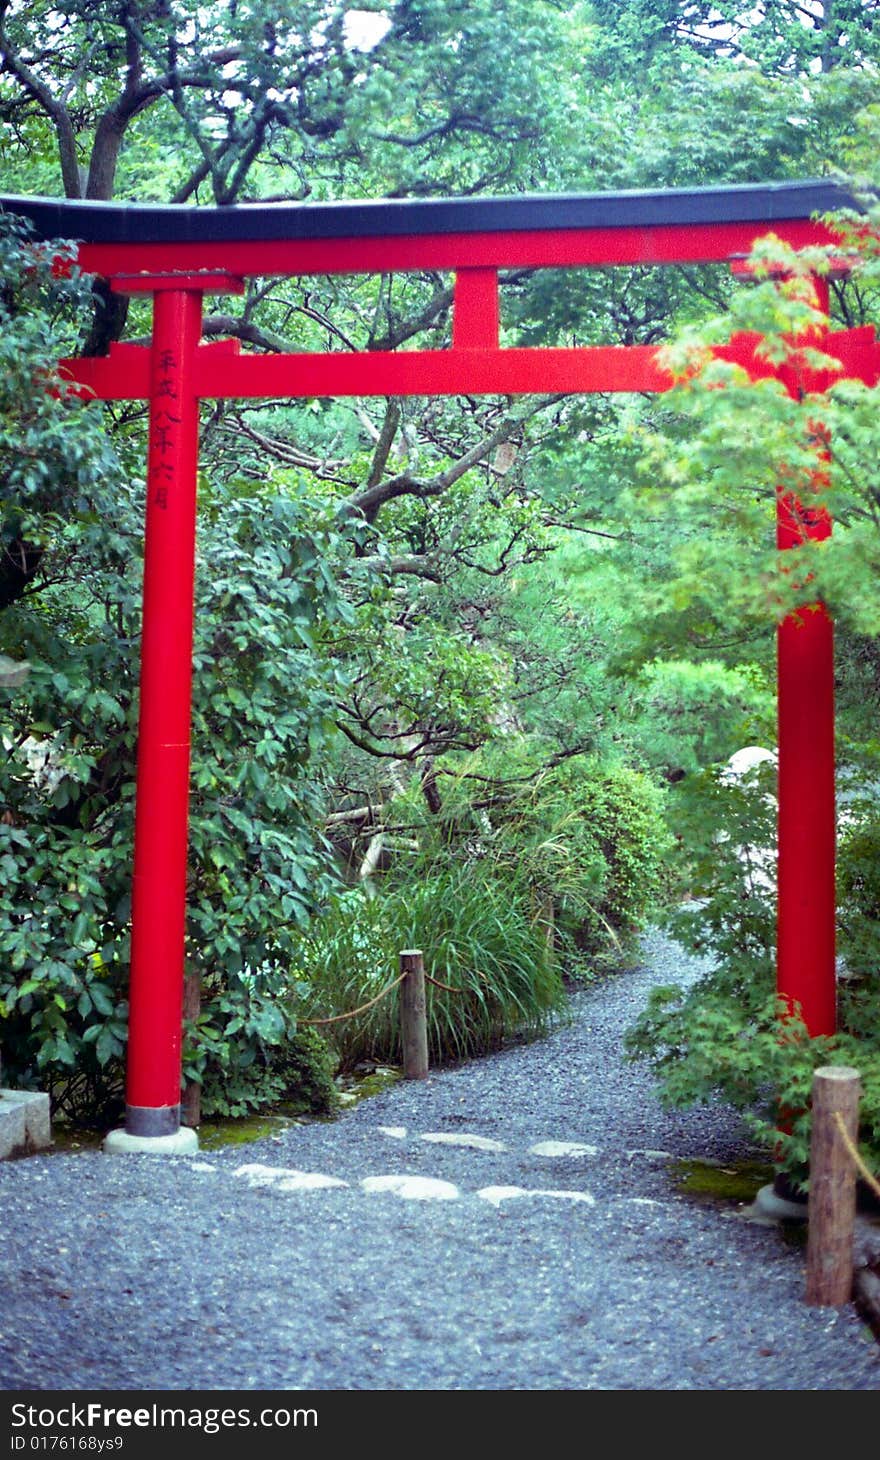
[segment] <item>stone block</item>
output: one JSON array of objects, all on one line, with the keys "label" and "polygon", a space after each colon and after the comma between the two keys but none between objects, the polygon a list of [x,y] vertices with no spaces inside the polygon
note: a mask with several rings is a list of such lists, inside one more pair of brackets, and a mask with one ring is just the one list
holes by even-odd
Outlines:
[{"label": "stone block", "polygon": [[0,1160],[15,1155],[42,1150],[51,1145],[50,1104],[48,1095],[29,1091],[0,1090]]}]

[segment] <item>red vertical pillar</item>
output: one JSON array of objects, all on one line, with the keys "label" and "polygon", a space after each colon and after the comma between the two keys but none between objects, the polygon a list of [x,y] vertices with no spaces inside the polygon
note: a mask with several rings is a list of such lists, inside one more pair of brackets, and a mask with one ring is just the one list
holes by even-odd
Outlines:
[{"label": "red vertical pillar", "polygon": [[155,292],[152,352],[134,864],[126,1125],[128,1136],[153,1137],[175,1134],[180,1124],[181,1040],[186,896],[198,423],[198,401],[194,391],[194,358],[201,331],[201,292],[176,286]]},{"label": "red vertical pillar", "polygon": [[455,277],[452,343],[454,349],[499,349],[499,315],[498,270],[490,267],[465,267],[458,270]]},{"label": "red vertical pillar", "polygon": [[[832,619],[820,602],[786,618],[777,631],[779,777],[777,986],[780,996],[791,1009],[799,1009],[810,1036],[828,1035],[836,1029],[835,912],[835,838],[834,650]],[[825,509],[812,510],[787,493],[779,492],[776,542],[783,552],[809,539],[820,540],[831,535],[831,521]]]},{"label": "red vertical pillar", "polygon": [[[832,620],[822,604],[818,604],[786,619],[778,629],[779,811],[777,991],[790,1007],[798,1006],[810,1036],[832,1034],[836,1026],[835,925],[834,665]],[[791,547],[790,507],[782,500],[779,515],[779,547]]]}]

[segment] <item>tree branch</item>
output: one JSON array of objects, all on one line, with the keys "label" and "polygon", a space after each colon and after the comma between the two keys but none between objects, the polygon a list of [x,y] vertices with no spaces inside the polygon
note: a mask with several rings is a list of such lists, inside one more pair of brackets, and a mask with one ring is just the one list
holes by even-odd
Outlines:
[{"label": "tree branch", "polygon": [[388,399],[386,406],[386,410],[382,426],[376,446],[367,485],[369,490],[378,486],[382,478],[401,419],[401,407],[395,399]]},{"label": "tree branch", "polygon": [[66,198],[77,199],[83,195],[77,156],[75,129],[68,109],[20,58],[14,51],[0,18],[0,68],[15,77],[21,87],[40,107],[53,123],[58,143],[63,185]]},{"label": "tree branch", "polygon": [[562,399],[561,394],[533,400],[521,413],[508,415],[496,429],[444,471],[431,479],[419,481],[406,472],[366,488],[349,499],[347,507],[362,514],[368,521],[373,521],[381,507],[387,502],[403,495],[412,495],[424,498],[440,495],[470,470],[482,461],[503,442],[510,440],[530,418]]},{"label": "tree branch", "polygon": [[358,569],[367,568],[393,575],[406,575],[415,576],[439,583],[442,577],[438,564],[438,554],[427,554],[394,555],[387,557],[377,555],[358,558]]},{"label": "tree branch", "polygon": [[211,314],[205,318],[202,329],[203,337],[208,338],[219,336],[225,338],[236,338],[272,353],[295,353],[293,344],[275,332],[257,325],[241,317],[219,314]]}]

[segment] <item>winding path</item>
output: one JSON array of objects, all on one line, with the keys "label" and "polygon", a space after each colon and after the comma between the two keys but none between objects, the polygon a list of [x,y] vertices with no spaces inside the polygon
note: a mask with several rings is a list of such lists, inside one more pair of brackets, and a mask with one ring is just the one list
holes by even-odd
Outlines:
[{"label": "winding path", "polygon": [[852,1310],[808,1310],[803,1302],[803,1252],[784,1243],[776,1229],[753,1225],[735,1207],[701,1206],[677,1195],[669,1172],[671,1158],[728,1160],[748,1154],[735,1116],[722,1107],[670,1114],[659,1109],[648,1071],[622,1062],[621,1037],[653,985],[693,971],[676,945],[652,933],[642,968],[576,996],[572,1023],[545,1040],[387,1090],[331,1122],[297,1127],[247,1147],[179,1159],[59,1154],[0,1164],[3,1262],[0,1271],[0,1388],[19,1389],[423,1390],[434,1389],[880,1389],[880,1350]]}]

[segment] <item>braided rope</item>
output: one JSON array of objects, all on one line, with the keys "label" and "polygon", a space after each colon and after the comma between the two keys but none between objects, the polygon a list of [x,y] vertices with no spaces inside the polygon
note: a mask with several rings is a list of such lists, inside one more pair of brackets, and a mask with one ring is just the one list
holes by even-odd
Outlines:
[{"label": "braided rope", "polygon": [[425,972],[424,976],[426,981],[446,992],[459,995],[466,993],[467,990],[451,986],[442,982]]},{"label": "braided rope", "polygon": [[332,1017],[320,1019],[298,1019],[296,1023],[312,1026],[322,1026],[342,1021],[355,1016],[364,1012],[376,1004],[401,983],[406,974],[402,974],[372,999],[355,1009]]},{"label": "braided rope", "polygon": [[880,1185],[864,1162],[849,1136],[842,1118],[839,1112],[835,1112],[835,1121],[846,1149],[865,1180],[877,1196],[880,1197]]}]

